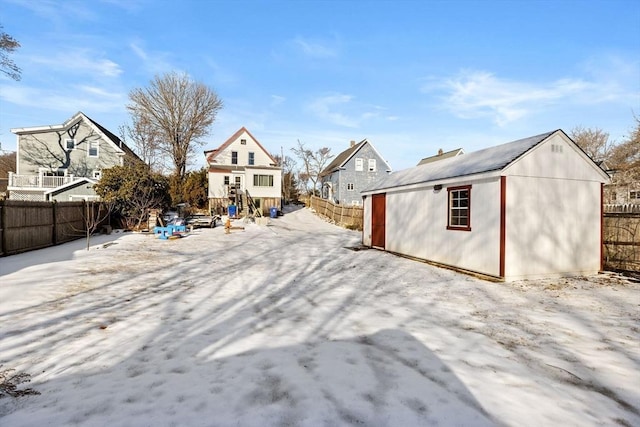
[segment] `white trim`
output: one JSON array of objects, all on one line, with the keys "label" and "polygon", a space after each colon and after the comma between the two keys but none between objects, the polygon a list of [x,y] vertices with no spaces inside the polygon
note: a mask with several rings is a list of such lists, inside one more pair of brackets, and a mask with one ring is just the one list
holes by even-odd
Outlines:
[{"label": "white trim", "polygon": [[60,191],[67,189],[69,187],[75,186],[83,182],[89,183],[94,185],[98,182],[97,181],[89,178],[83,177],[61,186],[45,191],[44,194],[47,195]]},{"label": "white trim", "polygon": [[610,182],[610,176],[601,168],[581,149],[561,130],[557,130],[549,135],[543,140],[504,167],[501,172],[507,175],[508,170],[535,151],[539,150],[541,146],[546,146],[549,140],[558,135],[579,155],[590,164],[591,167],[599,173],[602,177],[606,179],[605,183]]}]

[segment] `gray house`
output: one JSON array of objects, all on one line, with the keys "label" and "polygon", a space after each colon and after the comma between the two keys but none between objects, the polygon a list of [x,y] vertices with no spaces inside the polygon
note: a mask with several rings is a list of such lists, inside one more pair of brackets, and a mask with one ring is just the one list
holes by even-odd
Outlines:
[{"label": "gray house", "polygon": [[321,197],[342,204],[353,205],[362,205],[361,191],[370,186],[391,172],[391,167],[382,157],[370,142],[365,139],[357,144],[352,140],[349,148],[338,155],[320,174],[322,186]]},{"label": "gray house", "polygon": [[9,199],[29,201],[66,200],[94,200],[98,197],[92,186],[101,178],[102,170],[115,166],[120,166],[140,160],[137,155],[124,144],[118,137],[82,112],[78,112],[65,122],[59,125],[50,125],[10,129],[17,137],[16,173],[10,172],[8,178]]}]

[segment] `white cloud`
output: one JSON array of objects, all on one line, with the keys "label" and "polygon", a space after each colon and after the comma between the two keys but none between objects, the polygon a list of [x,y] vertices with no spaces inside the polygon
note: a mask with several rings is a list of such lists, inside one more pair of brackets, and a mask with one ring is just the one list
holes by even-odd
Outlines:
[{"label": "white cloud", "polygon": [[336,125],[353,128],[358,127],[358,120],[349,117],[345,114],[335,110],[349,104],[352,99],[352,95],[336,94],[319,98],[312,102],[309,106],[310,111],[320,118]]},{"label": "white cloud", "polygon": [[562,99],[567,99],[580,93],[589,87],[589,83],[579,80],[566,79],[544,84],[538,84],[498,78],[494,74],[484,71],[464,71],[456,76],[444,80],[434,85],[430,84],[424,87],[422,91],[429,92],[435,89],[444,92],[441,99],[443,103],[442,107],[449,110],[458,117],[469,118],[490,117],[497,125],[502,126],[525,117],[542,106],[557,102]]},{"label": "white cloud", "polygon": [[272,99],[271,103],[271,107],[280,105],[286,101],[286,98],[282,96],[276,95],[271,95],[271,99]]},{"label": "white cloud", "polygon": [[639,95],[629,88],[634,85],[629,77],[634,75],[637,80],[637,64],[624,63],[625,67],[605,67],[600,61],[597,67],[591,62],[591,75],[577,78],[563,78],[546,82],[536,82],[512,80],[499,77],[489,71],[465,70],[455,76],[444,79],[431,78],[422,88],[422,92],[439,94],[440,107],[449,111],[459,118],[489,118],[500,127],[532,115],[546,108],[556,105],[591,105],[606,102],[628,102]]},{"label": "white cloud", "polygon": [[142,62],[142,66],[147,70],[153,74],[159,74],[173,69],[169,61],[167,59],[169,54],[161,52],[149,52],[144,49],[142,41],[138,40],[130,43],[129,46],[133,52]]},{"label": "white cloud", "polygon": [[87,113],[121,111],[126,100],[126,94],[92,86],[61,86],[54,89],[42,89],[20,85],[0,86],[0,97],[5,101],[17,106],[44,109],[69,113],[70,108],[75,111],[81,110]]},{"label": "white cloud", "polygon": [[92,76],[99,75],[105,77],[117,77],[123,72],[118,64],[106,58],[100,58],[100,54],[87,49],[67,49],[64,53],[60,53],[55,55],[31,56],[25,59],[36,65],[45,66],[49,73],[51,70],[62,71],[66,74],[87,74]]},{"label": "white cloud", "polygon": [[314,40],[310,40],[300,37],[296,37],[292,42],[295,47],[305,55],[310,57],[319,58],[324,58],[333,57],[337,56],[337,51],[334,47],[330,47],[328,43]]},{"label": "white cloud", "polygon": [[[350,95],[338,93],[321,97],[316,99],[307,106],[308,110],[312,112],[315,116],[334,125],[351,128],[359,128],[365,122],[381,118],[385,108],[377,105],[365,104],[354,102],[354,97]],[[391,116],[385,118],[388,120],[394,120],[398,118]]]}]

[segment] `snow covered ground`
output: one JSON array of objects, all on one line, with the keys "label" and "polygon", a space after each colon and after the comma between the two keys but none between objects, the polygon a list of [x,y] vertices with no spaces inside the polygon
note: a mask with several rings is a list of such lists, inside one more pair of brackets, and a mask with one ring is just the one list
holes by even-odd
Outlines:
[{"label": "snow covered ground", "polygon": [[325,426],[348,425],[385,426],[455,425],[564,426],[640,425],[640,285],[613,274],[573,279],[492,283],[375,250],[357,250],[361,234],[328,224],[304,208],[273,220],[269,226],[249,225],[226,236],[222,227],[196,230],[183,239],[163,241],[147,235],[125,233],[94,237],[90,252],[83,241],[0,259],[0,364],[32,376],[31,384],[41,395],[0,399],[1,426]]}]

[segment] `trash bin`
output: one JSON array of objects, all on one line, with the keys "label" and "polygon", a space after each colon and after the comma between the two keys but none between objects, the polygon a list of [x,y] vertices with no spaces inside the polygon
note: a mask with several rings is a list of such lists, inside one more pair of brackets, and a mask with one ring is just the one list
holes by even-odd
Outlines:
[{"label": "trash bin", "polygon": [[276,218],[277,216],[277,208],[275,207],[271,207],[270,210],[270,217],[272,218]]},{"label": "trash bin", "polygon": [[228,208],[228,216],[231,218],[235,218],[237,213],[237,206],[235,205],[229,205]]}]

